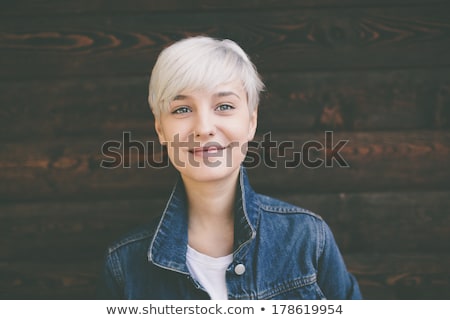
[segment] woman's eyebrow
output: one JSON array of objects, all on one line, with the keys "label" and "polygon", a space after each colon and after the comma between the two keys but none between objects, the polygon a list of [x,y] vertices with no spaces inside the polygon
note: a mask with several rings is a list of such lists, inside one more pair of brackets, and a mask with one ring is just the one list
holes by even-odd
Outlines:
[{"label": "woman's eyebrow", "polygon": [[[239,99],[241,99],[239,95],[232,91],[222,91],[214,94],[215,97],[226,97],[232,95],[238,98]],[[191,96],[187,95],[179,94],[174,97],[172,101],[181,100],[185,100],[191,98]]]},{"label": "woman's eyebrow", "polygon": [[178,100],[184,100],[189,98],[189,96],[185,95],[176,95],[173,99],[173,101]]},{"label": "woman's eyebrow", "polygon": [[215,94],[214,95],[218,97],[224,97],[232,95],[236,96],[239,99],[241,99],[239,95],[231,91],[222,91],[224,92],[219,92]]}]

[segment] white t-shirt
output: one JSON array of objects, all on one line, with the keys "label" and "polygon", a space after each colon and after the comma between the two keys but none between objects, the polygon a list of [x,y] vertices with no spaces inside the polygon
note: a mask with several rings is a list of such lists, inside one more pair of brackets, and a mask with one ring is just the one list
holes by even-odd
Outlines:
[{"label": "white t-shirt", "polygon": [[233,260],[233,254],[216,258],[208,256],[197,251],[188,245],[187,249],[186,258],[188,268],[193,278],[200,283],[213,300],[228,300],[226,282],[226,270]]}]

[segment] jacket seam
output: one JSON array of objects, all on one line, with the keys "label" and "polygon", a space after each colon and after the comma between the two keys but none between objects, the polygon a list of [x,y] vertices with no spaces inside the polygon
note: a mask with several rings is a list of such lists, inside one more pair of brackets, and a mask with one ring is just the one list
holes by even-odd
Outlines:
[{"label": "jacket seam", "polygon": [[279,214],[305,214],[311,216],[320,220],[323,220],[321,216],[311,211],[291,204],[287,204],[286,206],[275,206],[267,205],[263,203],[258,198],[258,203],[260,208],[268,212],[271,212]]},{"label": "jacket seam", "polygon": [[265,292],[269,292],[271,294],[265,294],[263,293],[259,294],[259,299],[269,299],[275,296],[294,290],[298,288],[304,287],[315,283],[317,278],[315,273],[312,275],[308,276],[299,278],[283,283],[280,285]]},{"label": "jacket seam", "polygon": [[116,281],[118,285],[118,287],[122,287],[124,286],[124,282],[123,271],[120,264],[120,260],[117,255],[115,251],[109,255],[111,266],[111,272],[113,273],[114,277],[113,277]]},{"label": "jacket seam", "polygon": [[126,238],[125,238],[110,246],[107,253],[111,254],[116,251],[123,247],[127,246],[133,243],[148,239],[152,237],[154,233],[149,231],[147,231],[142,234],[133,235],[132,237]]},{"label": "jacket seam", "polygon": [[325,246],[325,240],[326,242],[325,235],[325,225],[326,224],[322,223],[320,225],[319,223],[318,237],[316,249],[316,270],[318,270],[319,263],[320,259],[323,254]]},{"label": "jacket seam", "polygon": [[232,298],[239,299],[247,298],[249,299],[256,298],[261,300],[265,300],[270,299],[278,295],[283,294],[287,292],[313,284],[317,282],[317,278],[316,274],[311,274],[313,275],[306,276],[285,282],[273,288],[271,288],[260,293],[247,295],[237,295]]}]

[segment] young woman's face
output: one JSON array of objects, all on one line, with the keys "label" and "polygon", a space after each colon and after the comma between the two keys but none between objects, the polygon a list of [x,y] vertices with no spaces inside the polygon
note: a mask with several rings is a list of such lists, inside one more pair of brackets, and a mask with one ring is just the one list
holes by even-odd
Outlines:
[{"label": "young woman's face", "polygon": [[218,180],[228,177],[237,171],[245,157],[247,150],[247,143],[254,138],[257,122],[257,110],[250,112],[247,103],[247,95],[240,81],[235,81],[221,85],[210,91],[201,90],[185,91],[181,92],[171,103],[168,111],[162,112],[156,121],[155,126],[161,143],[167,145],[169,157],[172,163],[184,178],[202,182]]}]

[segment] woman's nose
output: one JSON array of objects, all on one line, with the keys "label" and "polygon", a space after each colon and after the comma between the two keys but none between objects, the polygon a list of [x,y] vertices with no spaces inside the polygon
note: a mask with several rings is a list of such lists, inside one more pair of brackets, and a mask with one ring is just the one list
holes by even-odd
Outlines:
[{"label": "woman's nose", "polygon": [[209,111],[210,110],[199,112],[198,112],[196,117],[195,120],[194,133],[196,137],[210,137],[215,135],[216,133],[216,128],[214,120],[214,115],[212,115]]}]

